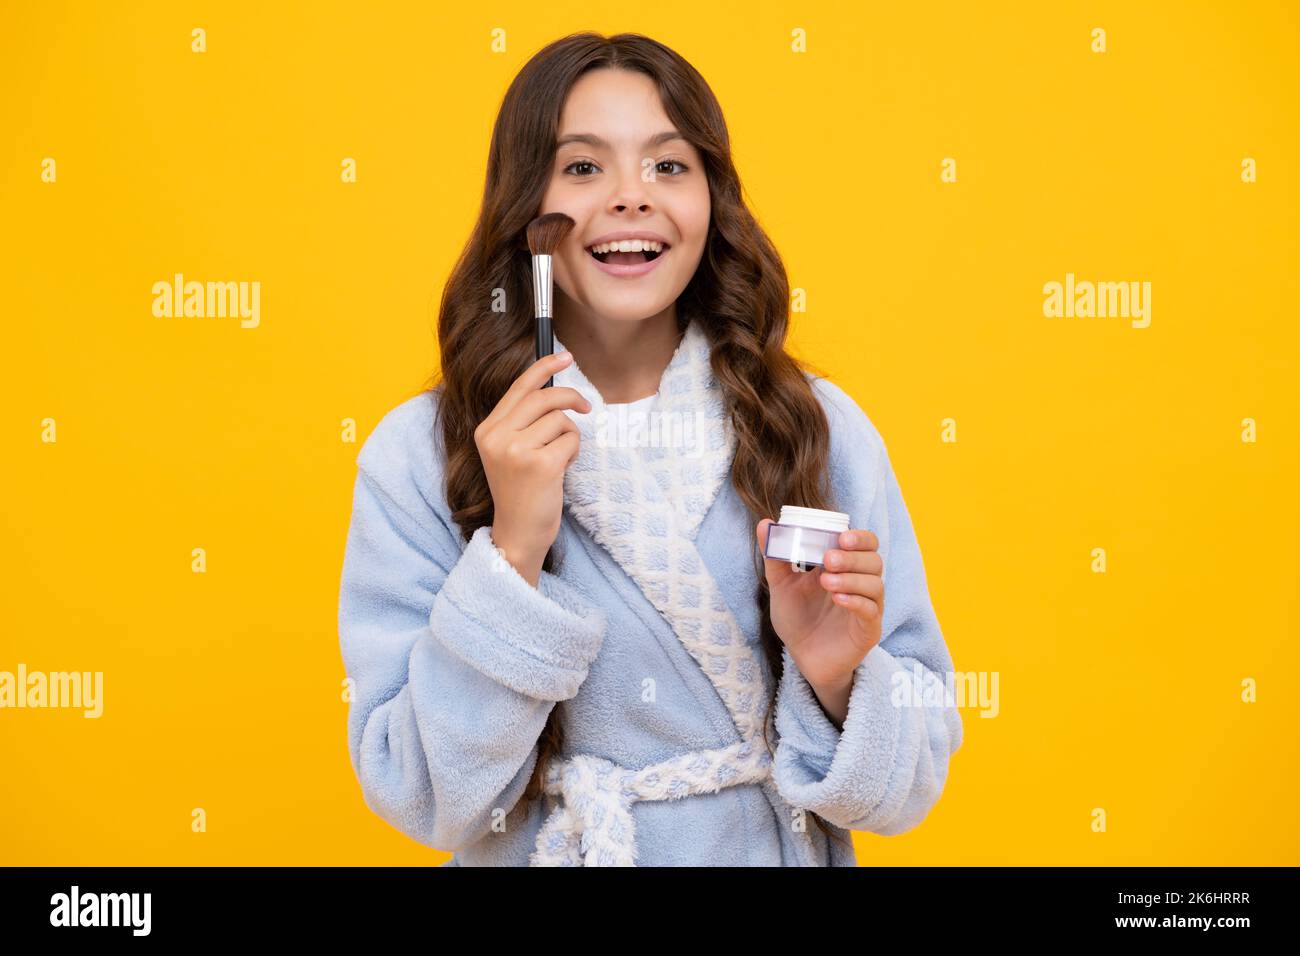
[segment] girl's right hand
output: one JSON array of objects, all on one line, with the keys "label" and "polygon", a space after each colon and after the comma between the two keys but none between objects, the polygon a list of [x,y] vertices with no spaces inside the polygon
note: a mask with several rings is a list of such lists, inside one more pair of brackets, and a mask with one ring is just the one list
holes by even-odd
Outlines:
[{"label": "girl's right hand", "polygon": [[592,406],[577,390],[569,387],[542,387],[546,381],[572,361],[571,353],[563,352],[541,358],[520,374],[487,417],[475,428],[474,437],[495,506],[491,537],[522,576],[536,588],[545,556],[558,534],[563,508],[563,477],[568,465],[576,458],[580,447],[580,430],[563,410],[568,407],[585,414]]}]

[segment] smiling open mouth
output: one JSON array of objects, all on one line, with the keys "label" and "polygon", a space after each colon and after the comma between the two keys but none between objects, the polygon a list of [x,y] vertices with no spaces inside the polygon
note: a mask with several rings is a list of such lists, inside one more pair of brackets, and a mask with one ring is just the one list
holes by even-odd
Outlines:
[{"label": "smiling open mouth", "polygon": [[603,244],[599,246],[587,247],[588,253],[599,262],[612,265],[637,265],[653,261],[670,248],[667,244],[653,243],[661,248],[652,248],[652,243],[638,243],[642,247],[638,250],[624,251],[609,247],[614,244]]}]

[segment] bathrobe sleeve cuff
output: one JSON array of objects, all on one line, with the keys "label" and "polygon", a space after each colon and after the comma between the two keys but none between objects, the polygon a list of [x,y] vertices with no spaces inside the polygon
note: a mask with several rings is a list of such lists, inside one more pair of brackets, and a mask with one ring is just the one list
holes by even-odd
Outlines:
[{"label": "bathrobe sleeve cuff", "polygon": [[924,817],[942,780],[921,780],[937,765],[945,771],[951,721],[957,718],[950,692],[946,695],[941,681],[917,661],[897,658],[878,643],[856,668],[843,730],[838,730],[825,713],[809,682],[799,671],[788,651],[783,649],[784,666],[775,721],[780,737],[774,763],[774,775],[779,791],[792,805],[809,809],[842,828],[892,835],[912,828]]},{"label": "bathrobe sleeve cuff", "polygon": [[448,650],[479,671],[518,692],[539,699],[557,701],[575,697],[603,643],[606,619],[602,610],[588,603],[576,589],[544,569],[535,589],[492,543],[490,525],[476,529],[457,564],[452,568],[434,602],[430,616],[431,631]]},{"label": "bathrobe sleeve cuff", "polygon": [[[821,779],[829,772],[834,754],[842,736],[841,730],[834,725],[826,714],[810,684],[798,669],[788,650],[783,648],[783,674],[778,697],[777,724],[781,742],[789,753],[790,759],[799,761],[812,779]],[[852,693],[857,687],[859,674],[855,673]]]}]

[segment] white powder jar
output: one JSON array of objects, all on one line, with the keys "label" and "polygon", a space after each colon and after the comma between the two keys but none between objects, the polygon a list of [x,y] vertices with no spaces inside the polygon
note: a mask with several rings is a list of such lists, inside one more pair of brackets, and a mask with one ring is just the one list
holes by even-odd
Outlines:
[{"label": "white powder jar", "polygon": [[840,533],[849,529],[850,516],[846,513],[793,506],[782,506],[778,522],[768,526],[765,557],[788,561],[796,572],[808,571],[810,566],[822,566],[825,551],[838,547]]}]

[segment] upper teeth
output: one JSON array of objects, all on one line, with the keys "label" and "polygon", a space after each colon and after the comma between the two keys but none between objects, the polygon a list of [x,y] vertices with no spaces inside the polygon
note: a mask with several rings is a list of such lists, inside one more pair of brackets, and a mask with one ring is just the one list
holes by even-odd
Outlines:
[{"label": "upper teeth", "polygon": [[651,251],[662,252],[663,244],[652,240],[631,239],[592,245],[589,250],[596,253],[603,253],[615,251],[624,252]]}]

